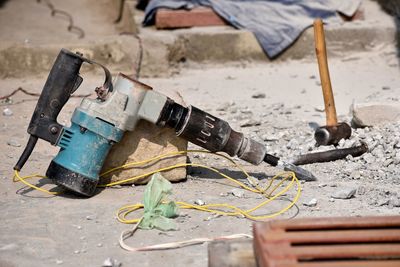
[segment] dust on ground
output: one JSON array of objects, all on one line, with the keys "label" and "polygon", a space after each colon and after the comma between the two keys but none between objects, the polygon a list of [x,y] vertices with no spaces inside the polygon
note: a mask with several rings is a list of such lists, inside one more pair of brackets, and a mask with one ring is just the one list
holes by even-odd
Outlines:
[{"label": "dust on ground", "polygon": [[[2,265],[11,266],[101,266],[106,258],[111,257],[128,266],[207,266],[207,244],[168,251],[129,253],[119,248],[118,239],[121,232],[133,226],[120,224],[115,218],[116,210],[124,205],[141,202],[145,186],[127,186],[103,190],[90,199],[67,195],[51,197],[12,182],[12,168],[20,155],[27,140],[26,128],[35,105],[36,98],[19,94],[11,98],[13,103],[2,103],[1,109],[9,108],[14,113],[10,116],[0,115],[0,148],[3,152],[0,156],[0,191],[1,197],[0,256]],[[323,104],[316,62],[308,61],[289,61],[272,64],[237,64],[230,67],[214,65],[193,66],[170,78],[142,79],[156,90],[173,89],[181,93],[187,102],[227,120],[232,127],[266,144],[270,152],[287,159],[300,152],[319,150],[315,146],[309,122],[315,122],[323,126],[325,118],[321,108]],[[296,206],[278,218],[332,216],[393,215],[400,214],[399,197],[398,145],[394,145],[400,129],[398,123],[379,127],[356,130],[354,138],[367,139],[378,148],[385,144],[392,145],[390,154],[371,153],[366,157],[304,166],[317,176],[318,181],[302,183],[302,195]],[[335,58],[330,60],[331,75],[339,119],[349,121],[349,108],[352,102],[390,102],[398,104],[400,87],[396,54],[387,47],[381,47],[372,53],[355,55],[348,59]],[[180,230],[164,233],[155,230],[149,231],[140,230],[128,243],[132,247],[202,237],[210,237],[240,233],[251,233],[252,221],[235,217],[210,217],[210,214],[183,209],[177,221]],[[233,184],[208,171],[191,168],[187,181],[173,184],[173,198],[190,202],[200,199],[207,203],[231,203],[246,209],[263,201],[259,195],[246,192],[241,199],[229,193],[233,188]],[[43,173],[58,149],[40,140],[22,174]],[[37,77],[1,80],[0,86],[3,96],[19,87],[39,93],[46,78],[44,74]],[[226,161],[212,157],[190,155],[191,161],[217,167],[242,180],[244,176],[227,165]],[[254,166],[240,162],[254,176],[264,183],[279,171],[265,164]],[[88,93],[102,80],[102,76],[89,74],[78,93]],[[73,97],[68,103],[60,116],[59,121],[67,124],[74,108],[81,100]],[[261,210],[267,214],[288,205],[288,200],[279,199]],[[349,199],[339,199],[331,197],[342,190],[355,190],[355,195]],[[381,157],[394,157],[385,168],[381,167]],[[291,199],[296,193],[292,190],[285,197]]]}]

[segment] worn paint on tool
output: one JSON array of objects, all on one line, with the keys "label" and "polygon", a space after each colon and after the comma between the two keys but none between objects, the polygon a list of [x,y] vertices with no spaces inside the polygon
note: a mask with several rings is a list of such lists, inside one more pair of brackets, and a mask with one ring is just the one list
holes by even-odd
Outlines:
[{"label": "worn paint on tool", "polygon": [[72,118],[72,124],[70,128],[64,128],[64,132],[59,140],[57,145],[61,147],[60,151],[53,161],[62,166],[74,172],[80,173],[91,179],[96,180],[98,179],[98,175],[103,165],[105,157],[103,156],[108,154],[113,142],[119,142],[123,135],[123,131],[106,122],[90,116],[83,112],[76,110]]}]

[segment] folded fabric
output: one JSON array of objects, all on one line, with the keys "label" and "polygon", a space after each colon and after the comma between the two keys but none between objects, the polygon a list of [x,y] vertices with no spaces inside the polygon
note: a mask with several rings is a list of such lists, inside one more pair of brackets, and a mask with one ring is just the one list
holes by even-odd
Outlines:
[{"label": "folded fabric", "polygon": [[337,23],[341,22],[338,12],[346,16],[352,16],[357,10],[362,0],[253,0],[152,0],[146,8],[145,13],[144,25],[150,25],[154,23],[155,14],[158,8],[183,9],[191,9],[197,6],[207,6],[211,8],[233,26],[239,29],[245,29],[253,32],[265,52],[270,58],[274,58],[295,42],[295,41],[305,29],[311,26],[315,18],[321,18],[326,22],[333,23]]}]

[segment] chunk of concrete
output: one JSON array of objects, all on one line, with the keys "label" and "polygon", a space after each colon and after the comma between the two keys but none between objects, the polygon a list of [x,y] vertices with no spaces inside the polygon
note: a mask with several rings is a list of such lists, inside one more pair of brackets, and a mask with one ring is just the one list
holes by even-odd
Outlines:
[{"label": "chunk of concrete", "polygon": [[377,103],[372,103],[370,104],[361,104],[353,105],[351,109],[352,109],[352,116],[353,114],[352,122],[353,126],[358,128],[360,127],[375,126],[386,123],[390,123],[400,121],[400,105]]},{"label": "chunk of concrete", "polygon": [[331,196],[332,198],[337,199],[348,199],[352,198],[355,194],[356,192],[356,188],[344,188],[334,192]]},{"label": "chunk of concrete", "polygon": [[[138,162],[168,153],[186,150],[188,142],[181,138],[177,137],[174,130],[170,128],[161,128],[143,120],[139,122],[134,131],[125,133],[121,141],[113,146],[105,161],[102,172],[130,163]],[[163,168],[178,164],[185,164],[187,160],[186,154],[173,156],[130,168],[113,172],[100,178],[100,183],[103,184],[111,182],[121,181],[132,177],[137,176]],[[168,171],[162,172],[163,176],[170,181],[180,181],[186,179],[186,167],[180,167]],[[177,92],[163,92],[167,95],[179,103],[183,104],[183,100]],[[126,184],[143,184],[149,182],[150,176],[146,176],[137,180],[127,182]]]}]

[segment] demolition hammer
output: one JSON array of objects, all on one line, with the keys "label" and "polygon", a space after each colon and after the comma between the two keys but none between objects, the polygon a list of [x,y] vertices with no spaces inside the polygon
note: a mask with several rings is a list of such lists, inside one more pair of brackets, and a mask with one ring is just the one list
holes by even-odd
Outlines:
[{"label": "demolition hammer", "polygon": [[[111,146],[121,140],[125,131],[133,131],[139,120],[145,120],[161,127],[172,127],[178,136],[212,152],[224,152],[231,156],[236,156],[245,161],[257,165],[264,161],[274,166],[279,166],[296,174],[299,179],[310,180],[315,180],[314,176],[309,172],[292,164],[283,162],[276,157],[266,153],[266,147],[262,144],[245,136],[241,133],[233,130],[227,122],[201,110],[193,106],[184,107],[164,95],[153,90],[148,86],[122,74],[118,75],[112,84],[110,72],[102,65],[83,57],[81,54],[62,49],[59,54],[50,72],[33,114],[27,132],[31,135],[21,156],[14,169],[18,171],[22,168],[32,152],[39,138],[60,147],[58,154],[51,162],[45,175],[59,185],[84,196],[92,196],[98,183],[100,171]],[[105,83],[100,87],[96,88],[97,99],[84,98],[72,115],[70,127],[63,126],[57,122],[57,116],[70,97],[77,89],[84,79],[78,74],[81,67],[84,62],[101,66],[105,73]]]}]

